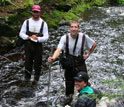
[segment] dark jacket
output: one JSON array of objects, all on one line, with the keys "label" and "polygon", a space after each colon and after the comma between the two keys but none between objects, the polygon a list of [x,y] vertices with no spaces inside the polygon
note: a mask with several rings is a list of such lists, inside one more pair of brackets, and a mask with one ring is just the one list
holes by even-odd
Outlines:
[{"label": "dark jacket", "polygon": [[75,105],[75,107],[96,107],[96,96],[94,96],[94,92],[92,88],[89,86],[87,86],[79,92],[79,97]]}]

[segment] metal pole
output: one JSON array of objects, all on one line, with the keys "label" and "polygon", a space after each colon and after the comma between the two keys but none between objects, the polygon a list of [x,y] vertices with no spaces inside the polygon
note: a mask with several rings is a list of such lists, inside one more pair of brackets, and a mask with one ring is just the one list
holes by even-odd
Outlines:
[{"label": "metal pole", "polygon": [[47,107],[51,107],[48,105],[50,105],[49,98],[49,94],[50,86],[51,74],[51,64],[50,62],[49,66],[48,79],[48,86],[47,99]]}]

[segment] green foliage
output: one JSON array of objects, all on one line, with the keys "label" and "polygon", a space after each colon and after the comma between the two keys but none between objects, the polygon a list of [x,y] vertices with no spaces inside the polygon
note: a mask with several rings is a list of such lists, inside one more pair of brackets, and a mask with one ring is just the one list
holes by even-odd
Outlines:
[{"label": "green foliage", "polygon": [[78,15],[77,17],[74,13],[70,12],[63,12],[57,10],[53,11],[49,16],[46,12],[44,15],[44,18],[48,24],[50,26],[52,26],[57,27],[60,23],[61,25],[61,20],[63,19],[67,21],[68,22],[72,20],[78,20]]},{"label": "green foliage", "polygon": [[124,4],[124,0],[117,0],[117,3],[122,4]]},{"label": "green foliage", "polygon": [[106,1],[109,1],[107,0],[93,0],[93,4],[98,6],[102,6]]},{"label": "green foliage", "polygon": [[83,5],[78,5],[75,9],[71,10],[73,13],[79,16],[81,16],[79,15],[87,9],[92,7],[88,4],[81,4]]},{"label": "green foliage", "polygon": [[123,60],[121,59],[117,59],[117,64],[119,65],[123,65]]},{"label": "green foliage", "polygon": [[118,79],[106,80],[105,79],[104,83],[109,85],[110,86],[115,88],[119,90],[117,93],[110,94],[104,95],[107,96],[110,98],[118,98],[116,97],[121,98],[122,98],[122,94],[124,89],[124,80],[119,78]]},{"label": "green foliage", "polygon": [[58,20],[54,20],[54,19],[49,18],[45,21],[47,21],[49,27],[52,27],[57,28],[58,26],[59,21]]},{"label": "green foliage", "polygon": [[2,6],[7,5],[16,5],[10,0],[1,0],[0,3],[0,5],[4,5]]},{"label": "green foliage", "polygon": [[33,4],[39,4],[43,2],[43,0],[38,0],[33,2],[35,3]]},{"label": "green foliage", "polygon": [[57,26],[62,18],[64,13],[60,11],[56,10],[54,11],[49,15],[46,13],[44,13],[44,17],[43,17],[48,24],[50,26],[57,27]]},{"label": "green foliage", "polygon": [[67,12],[66,14],[65,12],[64,19],[68,21],[74,20],[78,20],[80,18],[78,16],[71,12]]},{"label": "green foliage", "polygon": [[34,5],[34,1],[32,0],[26,0],[24,4],[25,7],[29,7]]},{"label": "green foliage", "polygon": [[15,14],[11,16],[8,16],[7,20],[6,21],[10,24],[19,25],[17,24],[22,24],[22,20],[23,21],[27,18],[31,16],[31,13],[26,11],[24,11],[19,14]]},{"label": "green foliage", "polygon": [[71,4],[74,2],[71,0],[58,0],[58,2],[60,5]]},{"label": "green foliage", "polygon": [[52,12],[54,13],[51,14],[51,18],[55,19],[58,18],[59,20],[62,19],[62,18],[64,14],[63,12],[56,10]]},{"label": "green foliage", "polygon": [[10,24],[12,24],[17,20],[19,19],[19,16],[15,14],[16,15],[9,16],[6,21]]}]

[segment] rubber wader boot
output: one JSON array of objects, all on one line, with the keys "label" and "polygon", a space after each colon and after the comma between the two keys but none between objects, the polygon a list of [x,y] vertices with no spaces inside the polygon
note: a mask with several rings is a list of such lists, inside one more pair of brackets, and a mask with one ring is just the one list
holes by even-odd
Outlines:
[{"label": "rubber wader boot", "polygon": [[73,94],[70,95],[65,97],[63,101],[61,103],[62,106],[71,105],[72,99],[73,101],[72,95]]},{"label": "rubber wader boot", "polygon": [[37,85],[38,81],[39,81],[40,75],[36,75],[35,74],[34,79],[32,83],[32,85]]}]

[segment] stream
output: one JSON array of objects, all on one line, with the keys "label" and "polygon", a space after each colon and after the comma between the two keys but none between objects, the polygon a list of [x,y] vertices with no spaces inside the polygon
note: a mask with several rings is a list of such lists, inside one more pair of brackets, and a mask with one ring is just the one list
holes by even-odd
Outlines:
[{"label": "stream", "polygon": [[[124,107],[124,99],[123,101],[124,93],[123,91],[124,89],[124,41],[123,43],[124,37],[124,7],[95,7],[83,13],[83,14],[80,18],[80,32],[84,32],[90,36],[90,37],[96,41],[97,45],[94,52],[90,56],[86,61],[89,77],[90,75],[90,82],[93,87],[102,91],[103,94],[108,98],[117,99],[112,102],[110,100],[106,103],[102,103],[102,106],[99,104],[96,106],[101,107]],[[64,77],[64,71],[60,69],[58,60],[51,64],[47,63],[47,58],[52,55],[52,54],[56,48],[61,36],[69,31],[69,26],[65,25],[60,27],[56,30],[52,29],[49,30],[50,36],[49,41],[43,44],[44,48],[43,57],[43,63],[42,67],[43,75],[40,76],[39,82],[37,86],[26,86],[23,84],[24,80],[23,73],[24,75],[24,46],[18,47],[1,56],[0,57],[0,107],[56,107],[60,107],[59,104],[60,100],[64,95],[65,90]],[[31,79],[33,79],[33,75],[32,77]]]}]

